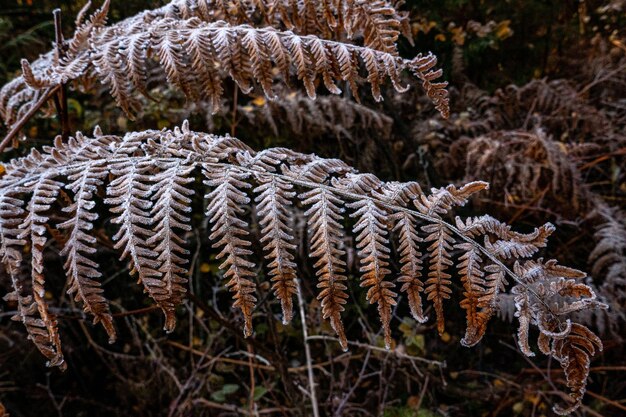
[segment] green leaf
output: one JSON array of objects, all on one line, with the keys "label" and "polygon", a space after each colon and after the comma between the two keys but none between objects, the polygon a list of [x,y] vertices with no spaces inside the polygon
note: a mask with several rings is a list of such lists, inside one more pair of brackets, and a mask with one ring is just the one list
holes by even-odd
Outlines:
[{"label": "green leaf", "polygon": [[257,401],[263,397],[268,391],[268,389],[262,386],[258,386],[256,387],[255,387],[253,395],[254,400]]},{"label": "green leaf", "polygon": [[222,390],[225,394],[232,394],[238,391],[239,390],[239,386],[235,384],[225,384]]},{"label": "green leaf", "polygon": [[226,400],[226,396],[230,394],[232,394],[238,391],[239,390],[239,386],[235,384],[226,384],[218,391],[213,392],[210,396],[214,401],[219,402],[225,402]]}]

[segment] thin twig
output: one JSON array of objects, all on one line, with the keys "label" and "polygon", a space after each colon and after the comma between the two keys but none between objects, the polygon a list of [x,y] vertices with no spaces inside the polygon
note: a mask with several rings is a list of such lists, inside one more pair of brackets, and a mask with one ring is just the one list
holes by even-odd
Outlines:
[{"label": "thin twig", "polygon": [[[70,134],[69,117],[67,97],[67,89],[65,83],[62,83],[59,92],[59,104],[57,108],[62,130],[62,137],[65,142],[68,139]],[[55,29],[55,38],[57,51],[59,59],[63,58],[65,56],[64,43],[64,37],[62,31],[61,9],[56,8],[53,12]]]},{"label": "thin twig", "polygon": [[[212,408],[241,414],[244,415],[249,415],[248,410],[232,405],[228,404],[224,404],[218,403],[201,398],[193,399],[193,405],[200,405],[208,408]],[[288,409],[286,410],[282,408],[268,408],[264,409],[258,410],[258,414],[274,414],[278,412],[291,411]]]},{"label": "thin twig", "polygon": [[[326,361],[312,364],[313,368],[318,369],[324,369],[324,367],[346,360],[348,361],[361,359],[364,355],[360,354],[355,355],[349,354],[343,354]],[[200,357],[205,356],[204,352],[190,347],[186,345],[168,339],[165,343],[180,350],[186,351],[196,356]],[[230,364],[248,367],[250,366],[248,362],[243,360],[233,359],[225,357],[215,358],[209,356],[208,358],[218,360]],[[276,366],[253,363],[253,368],[270,372],[276,372],[277,370]],[[292,367],[287,368],[288,373],[299,373],[308,370],[307,365]]]},{"label": "thin twig", "polygon": [[340,417],[343,415],[343,411],[348,401],[353,394],[356,389],[361,383],[362,380],[366,378],[365,371],[369,363],[369,359],[371,354],[371,350],[368,350],[367,354],[364,360],[356,382],[352,385],[350,389],[343,397],[340,403],[334,413],[334,417]]},{"label": "thin twig", "polygon": [[587,390],[586,393],[590,396],[599,400],[605,403],[621,410],[626,411],[626,406],[623,405],[617,402],[607,398],[599,394],[597,394],[591,391]]},{"label": "thin twig", "polygon": [[52,96],[58,92],[61,87],[60,85],[56,85],[46,90],[35,104],[20,120],[15,123],[11,129],[7,134],[0,144],[0,153],[2,153],[12,140],[19,132],[24,126],[39,110]]},{"label": "thin twig", "polygon": [[[348,341],[348,345],[366,349],[385,353],[393,355],[399,358],[423,362],[428,364],[437,366],[441,368],[446,368],[447,365],[445,361],[442,362],[434,360],[430,360],[420,357],[406,354],[394,349],[388,349],[354,341]],[[339,341],[339,339],[334,337],[322,335],[307,336],[307,340],[324,340]]]},{"label": "thin twig", "polygon": [[296,286],[300,317],[301,318],[305,352],[306,361],[309,384],[309,394],[312,406],[314,417],[319,417],[319,412],[316,393],[312,362],[309,340],[308,331],[304,307],[304,303],[301,286],[298,278],[294,279]]},{"label": "thin twig", "polygon": [[255,384],[255,376],[253,364],[254,352],[252,345],[248,342],[247,349],[249,354],[248,357],[248,362],[250,383],[249,396],[249,409],[250,415],[256,415],[256,406],[254,398]]}]

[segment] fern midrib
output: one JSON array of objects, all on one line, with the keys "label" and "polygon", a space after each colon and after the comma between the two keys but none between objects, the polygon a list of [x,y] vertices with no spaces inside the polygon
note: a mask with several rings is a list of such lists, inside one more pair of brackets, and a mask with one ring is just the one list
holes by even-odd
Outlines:
[{"label": "fern midrib", "polygon": [[[325,248],[324,253],[325,262],[328,268],[328,276],[330,295],[334,303],[336,298],[335,293],[335,283],[336,285],[334,266],[334,255],[331,247],[332,242],[330,234],[331,227],[328,227],[328,222],[329,216],[328,211],[328,199],[325,193],[329,192],[332,194],[332,190],[324,190],[321,197],[321,205],[323,214],[321,215],[322,219],[322,229],[324,232],[324,240],[327,244],[324,245]],[[338,314],[338,312],[333,314]]]},{"label": "fern midrib", "polygon": [[[164,206],[168,208],[165,212],[162,222],[163,226],[162,227],[165,231],[164,241],[167,242],[165,253],[167,254],[160,269],[164,270],[163,281],[165,280],[168,299],[173,295],[173,270],[170,266],[175,264],[172,260],[172,249],[171,245],[172,239],[171,215],[170,215],[172,196],[172,192],[164,192],[165,200]],[[166,188],[169,191],[173,190],[176,177],[176,173],[168,176]],[[180,161],[173,170],[175,173],[180,165]]]},{"label": "fern midrib", "polygon": [[[278,277],[280,277],[282,283],[284,283],[286,273],[283,268],[284,264],[283,263],[285,258],[283,256],[286,250],[281,243],[285,241],[280,235],[280,228],[276,227],[272,232],[271,244],[275,248]],[[271,207],[272,219],[270,224],[278,225],[281,220],[280,217],[279,205],[277,196],[280,189],[276,185],[276,178],[272,178],[271,189],[274,192],[270,193],[271,203],[270,202]]]}]

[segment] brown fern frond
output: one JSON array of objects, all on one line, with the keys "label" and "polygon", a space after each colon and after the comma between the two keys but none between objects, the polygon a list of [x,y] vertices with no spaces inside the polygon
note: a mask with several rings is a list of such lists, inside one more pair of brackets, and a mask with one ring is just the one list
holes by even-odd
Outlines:
[{"label": "brown fern frond", "polygon": [[483,261],[480,254],[472,244],[468,243],[457,244],[456,247],[464,252],[459,258],[460,262],[457,266],[461,275],[461,279],[463,286],[465,299],[461,301],[460,306],[466,310],[466,315],[467,325],[466,334],[461,343],[467,346],[471,346],[477,343],[481,339],[485,332],[487,323],[490,317],[483,317],[479,311],[480,298],[484,295],[486,282],[484,277],[485,275],[481,265]]},{"label": "brown fern frond", "polygon": [[56,199],[62,184],[43,175],[34,184],[25,186],[24,192],[32,191],[32,196],[26,210],[28,214],[24,221],[20,226],[21,232],[18,239],[28,239],[31,245],[32,291],[33,306],[28,308],[36,307],[41,321],[46,330],[45,337],[47,338],[45,346],[47,346],[45,355],[50,361],[50,366],[62,366],[63,358],[58,330],[58,324],[56,318],[49,310],[45,297],[45,282],[43,252],[47,240],[46,233],[46,225],[50,218],[45,216],[44,212],[50,209],[51,205]]},{"label": "brown fern frond", "polygon": [[[398,91],[406,90],[399,83],[399,73],[406,69],[411,70],[419,79],[431,81],[440,76],[441,72],[434,72],[430,69],[436,64],[436,58],[431,55],[413,60],[404,60],[382,51],[318,38],[314,36],[301,36],[288,32],[281,32],[271,28],[257,29],[246,25],[232,26],[221,22],[209,23],[194,19],[182,21],[165,19],[155,21],[144,30],[151,35],[145,46],[151,51],[166,75],[169,83],[178,87],[193,99],[195,93],[189,87],[201,73],[197,73],[200,61],[210,68],[219,63],[246,94],[250,92],[253,80],[258,81],[268,98],[272,99],[273,68],[284,74],[288,74],[291,68],[304,85],[310,98],[316,98],[315,80],[320,77],[330,93],[338,94],[342,91],[335,86],[335,81],[348,81],[357,95],[356,84],[361,74],[365,73],[375,99],[381,101],[380,84],[385,78],[390,78]],[[124,109],[130,109],[127,97],[131,96],[135,79],[142,79],[142,71],[135,75],[129,70],[142,67],[136,60],[143,57],[130,56],[124,45],[128,42],[128,36],[120,35],[109,40],[105,37],[92,39],[91,52],[95,68],[105,83],[109,84],[118,103]],[[424,84],[428,94],[444,115],[448,102],[428,84]],[[215,78],[204,93],[214,101],[219,99],[220,89],[211,85],[216,84]],[[134,62],[133,69],[127,62]]]},{"label": "brown fern frond", "polygon": [[257,286],[249,279],[256,275],[252,270],[255,264],[243,258],[253,253],[248,248],[252,243],[243,238],[249,234],[247,230],[248,223],[238,217],[244,212],[242,205],[251,202],[243,190],[251,187],[248,183],[244,182],[250,174],[232,167],[221,172],[216,172],[205,167],[203,171],[206,178],[205,184],[216,188],[205,196],[208,202],[206,214],[212,224],[210,239],[216,241],[213,247],[223,247],[216,259],[225,258],[219,268],[226,269],[224,277],[229,280],[226,285],[233,294],[233,306],[240,309],[244,317],[244,335],[249,337],[252,333],[252,312],[255,306],[256,299],[253,294]]},{"label": "brown fern frond", "polygon": [[[148,246],[147,241],[152,234],[147,227],[151,225],[150,211],[152,207],[151,193],[152,189],[148,184],[148,170],[152,167],[148,161],[124,161],[118,164],[110,164],[110,173],[116,177],[108,186],[106,204],[110,205],[110,210],[115,216],[110,222],[119,225],[119,230],[113,237],[115,249],[122,250],[121,260],[128,260],[131,275],[136,275],[139,283],[143,284],[145,290],[157,303],[164,284],[158,280],[159,273],[155,270],[159,267],[159,263],[154,258],[158,254]],[[165,306],[161,306],[169,321],[173,320],[172,316],[173,312]]]},{"label": "brown fern frond", "polygon": [[[272,88],[278,72],[287,83],[293,72],[301,81],[310,97],[316,97],[317,80],[321,79],[327,90],[334,94],[342,92],[336,83],[346,81],[358,100],[358,84],[364,77],[370,85],[375,99],[381,101],[380,85],[388,77],[398,92],[403,92],[408,87],[400,85],[399,74],[405,70],[412,72],[422,83],[427,93],[444,117],[448,114],[448,101],[444,83],[435,82],[442,72],[433,70],[437,58],[430,54],[409,60],[398,57],[395,48],[400,18],[391,4],[382,0],[373,3],[359,0],[355,2],[344,1],[320,14],[318,9],[314,16],[329,16],[330,9],[344,14],[351,9],[349,28],[354,33],[364,32],[366,41],[363,47],[314,31],[291,31],[279,24],[262,28],[246,25],[255,23],[246,18],[225,18],[222,12],[211,13],[212,2],[202,2],[191,8],[186,2],[176,1],[160,9],[144,12],[111,26],[105,27],[108,2],[76,30],[74,37],[68,42],[66,55],[59,58],[56,52],[50,52],[32,63],[23,62],[23,76],[4,86],[0,92],[0,114],[7,125],[12,126],[37,100],[33,97],[39,90],[67,83],[75,79],[96,77],[108,86],[118,105],[131,116],[138,111],[136,92],[146,94],[148,72],[155,66],[165,74],[169,83],[179,88],[193,101],[203,98],[211,102],[213,110],[217,111],[223,91],[221,84],[225,72],[248,94],[257,81],[268,98],[276,97]],[[261,7],[267,13],[285,17],[275,7]],[[305,8],[318,8],[323,2],[307,0]],[[238,4],[226,11],[239,15]],[[202,88],[196,88],[197,80]]]},{"label": "brown fern frond", "polygon": [[319,282],[317,286],[321,290],[317,298],[321,301],[323,317],[330,320],[331,325],[337,334],[343,349],[347,351],[347,341],[341,318],[341,312],[345,310],[344,306],[347,302],[346,285],[342,282],[347,280],[345,273],[346,262],[340,258],[346,254],[344,250],[340,249],[341,242],[340,238],[343,233],[343,228],[340,222],[342,218],[342,201],[331,192],[324,189],[316,189],[300,195],[303,204],[312,206],[304,213],[308,218],[308,224],[311,229],[311,250],[310,257],[319,258],[314,265]]},{"label": "brown fern frond", "polygon": [[306,0],[302,1],[292,0],[266,0],[256,1],[251,5],[247,2],[234,2],[230,3],[212,0],[199,0],[192,8],[186,0],[177,0],[155,12],[154,16],[165,17],[174,17],[178,19],[187,19],[194,17],[211,22],[223,20],[231,24],[249,24],[255,26],[270,26],[290,30],[301,35],[313,35],[328,39],[340,39],[347,34],[350,39],[362,34],[364,46],[387,52],[397,54],[396,43],[401,31],[403,35],[409,36],[410,31],[405,30],[409,20],[406,14],[397,11],[392,2],[381,0],[370,1],[362,0]]},{"label": "brown fern frond", "polygon": [[464,181],[476,178],[491,178],[490,200],[501,202],[506,207],[511,206],[511,211],[520,210],[515,203],[559,209],[559,215],[573,217],[584,210],[583,198],[586,192],[581,185],[580,173],[566,148],[558,141],[554,140],[541,129],[530,131],[495,131],[473,138],[463,138],[453,144],[450,150],[452,157],[460,162],[455,167],[465,172]]},{"label": "brown fern frond", "polygon": [[283,313],[283,323],[286,324],[290,322],[293,316],[293,296],[297,293],[296,276],[296,265],[293,261],[296,247],[292,242],[294,237],[290,234],[287,208],[292,205],[291,200],[295,197],[296,193],[292,191],[292,185],[275,177],[259,176],[258,181],[262,184],[253,191],[259,195],[255,198],[263,236],[260,241],[264,245],[263,250],[267,252],[269,274],[274,283],[272,288],[276,297],[280,300]]},{"label": "brown fern frond", "polygon": [[[287,93],[275,87],[278,98],[270,101],[258,100],[237,107],[237,114],[241,115],[243,119],[238,125],[262,126],[269,129],[277,136],[284,132],[292,136],[296,136],[304,140],[313,141],[319,137],[333,134],[338,140],[348,139],[357,143],[365,142],[368,138],[378,137],[389,138],[392,130],[393,119],[382,113],[342,97],[333,95],[323,96],[319,94],[315,100],[310,100],[307,95],[299,92]],[[219,117],[224,121],[228,121],[229,108],[220,107]],[[205,110],[206,106],[202,102],[196,106],[197,111]],[[208,123],[213,123],[213,116],[207,114]]]},{"label": "brown fern frond", "polygon": [[[528,344],[528,325],[536,323],[540,331],[539,347],[543,354],[547,352],[560,362],[566,374],[572,404],[566,409],[559,406],[554,407],[554,411],[560,414],[568,414],[577,409],[584,394],[589,368],[590,356],[594,355],[596,350],[602,350],[602,344],[599,338],[584,326],[563,318],[576,311],[584,311],[593,306],[606,309],[606,306],[598,302],[591,287],[576,281],[586,277],[585,273],[574,269],[558,265],[555,260],[544,261],[539,259],[515,263],[515,270],[528,286],[524,287],[519,282],[513,289],[517,309],[516,316],[520,319],[519,338],[520,348],[529,356],[534,355]],[[552,340],[552,349],[547,349],[548,340]]]},{"label": "brown fern frond", "polygon": [[[429,318],[424,315],[421,294],[424,290],[424,284],[422,280],[422,254],[420,250],[420,244],[424,241],[419,235],[417,225],[418,219],[407,211],[401,211],[392,215],[391,220],[396,223],[393,231],[397,233],[400,243],[398,250],[400,256],[401,272],[398,282],[403,284],[399,291],[407,293],[411,313],[415,320],[424,324]],[[391,203],[405,207],[423,194],[418,183],[388,183],[382,194],[373,193]]]},{"label": "brown fern frond", "polygon": [[[129,259],[132,271],[143,278],[144,286],[166,313],[166,328],[171,331],[175,308],[184,294],[184,237],[177,233],[188,229],[187,210],[196,169],[200,167],[208,187],[206,215],[211,225],[211,239],[219,250],[227,286],[234,294],[234,306],[243,311],[245,336],[252,334],[252,316],[256,300],[249,223],[248,208],[259,215],[262,241],[274,290],[288,319],[295,287],[294,247],[285,211],[304,205],[309,228],[310,256],[314,258],[323,318],[329,319],[345,349],[348,339],[340,317],[349,300],[344,210],[351,207],[356,223],[353,228],[362,271],[361,285],[368,287],[367,299],[378,304],[386,344],[391,345],[391,308],[397,301],[392,282],[386,280],[399,257],[401,290],[407,292],[413,314],[422,319],[421,288],[434,306],[439,333],[445,332],[445,301],[453,297],[453,280],[459,279],[464,291],[459,304],[465,311],[468,324],[462,343],[468,347],[480,341],[510,278],[519,321],[518,340],[522,352],[533,356],[529,338],[531,325],[539,331],[538,349],[560,361],[568,377],[574,408],[584,392],[588,363],[599,341],[573,321],[578,313],[605,308],[591,287],[580,281],[586,274],[553,261],[525,258],[526,252],[498,250],[497,241],[526,245],[533,254],[555,228],[548,224],[527,235],[514,232],[507,225],[487,216],[449,223],[441,217],[455,205],[464,204],[472,193],[486,187],[485,183],[472,183],[463,187],[443,187],[427,197],[416,183],[387,183],[370,174],[360,174],[343,162],[279,148],[256,152],[237,139],[191,132],[186,122],[180,130],[129,133],[122,137],[104,135],[98,130],[92,139],[79,134],[64,144],[59,137],[52,146],[11,162],[0,180],[0,253],[6,269],[16,271],[22,260],[22,251],[27,242],[20,237],[31,224],[27,211],[44,210],[48,200],[30,202],[37,182],[50,180],[65,184],[75,194],[65,211],[71,218],[61,225],[70,232],[63,249],[70,290],[114,337],[112,318],[97,279],[101,273],[92,258],[96,251],[92,229],[96,219],[94,193],[102,188],[120,226],[116,247]],[[9,298],[21,302],[20,318],[44,354],[52,358],[58,353],[31,297],[12,272],[14,290]],[[428,244],[429,272],[425,284],[421,283],[421,240]],[[393,225],[400,239],[399,251],[393,251],[387,228]],[[461,252],[458,264],[460,276],[452,274],[454,246]],[[255,190],[257,206],[252,206],[247,190]],[[38,270],[39,254],[32,261]]]},{"label": "brown fern frond", "polygon": [[392,307],[397,304],[395,299],[397,295],[392,289],[395,285],[384,278],[391,273],[388,260],[390,256],[389,242],[387,238],[386,219],[388,214],[371,200],[365,200],[349,204],[348,207],[357,210],[350,216],[358,219],[352,230],[356,235],[356,246],[358,250],[358,254],[361,258],[361,287],[370,287],[367,293],[367,300],[372,304],[376,303],[383,328],[385,346],[389,349],[392,344],[390,324],[392,311]]},{"label": "brown fern frond", "polygon": [[68,230],[70,236],[65,247],[60,253],[66,257],[64,266],[69,279],[69,285],[68,294],[74,294],[75,300],[83,303],[84,312],[94,315],[94,324],[100,322],[108,333],[110,342],[116,341],[116,334],[107,299],[102,295],[103,290],[96,280],[102,276],[98,269],[99,265],[89,257],[97,252],[93,246],[97,240],[88,232],[93,228],[93,223],[99,216],[91,210],[95,207],[93,196],[98,186],[102,185],[104,177],[109,173],[102,163],[94,162],[88,162],[81,169],[70,171],[67,176],[72,182],[67,186],[74,194],[74,200],[73,204],[65,208],[65,212],[70,214],[70,219],[58,225],[59,229]]},{"label": "brown fern frond", "polygon": [[580,406],[582,398],[586,390],[587,379],[590,371],[590,358],[596,354],[596,351],[602,351],[603,347],[601,340],[585,326],[578,324],[573,324],[570,333],[564,338],[553,340],[552,349],[552,356],[559,361],[565,372],[567,381],[567,385],[571,391],[570,395],[572,404],[567,408],[559,406],[555,407],[554,411],[559,414],[564,415],[570,414]]},{"label": "brown fern frond", "polygon": [[430,195],[420,194],[420,199],[415,201],[415,205],[420,212],[426,215],[433,216],[441,215],[446,213],[454,206],[464,206],[467,202],[471,195],[488,188],[490,184],[480,181],[477,181],[466,184],[458,190],[454,185],[448,185],[447,187],[438,189],[432,189]]},{"label": "brown fern frond", "polygon": [[450,288],[452,276],[446,272],[449,267],[453,265],[449,251],[453,249],[452,245],[455,241],[451,235],[449,229],[442,223],[435,223],[422,226],[422,231],[428,235],[423,240],[431,245],[427,249],[430,257],[428,278],[425,283],[426,287],[425,292],[428,301],[432,300],[435,310],[437,322],[437,329],[440,335],[444,332],[445,328],[444,309],[443,302],[451,297],[452,289]]},{"label": "brown fern frond", "polygon": [[49,361],[49,366],[59,366],[62,370],[66,367],[61,350],[56,321],[48,312],[48,308],[40,308],[41,293],[26,296],[22,283],[19,278],[19,268],[23,260],[21,247],[27,243],[21,236],[23,232],[19,226],[24,223],[25,211],[23,207],[23,202],[12,197],[10,191],[17,190],[4,189],[0,194],[0,258],[9,277],[12,291],[3,298],[7,301],[13,301],[17,303],[17,311],[11,320],[23,322],[30,339],[37,348]]},{"label": "brown fern frond", "polygon": [[194,179],[188,177],[193,169],[184,165],[179,161],[163,163],[160,167],[161,171],[153,177],[154,183],[152,197],[154,203],[150,212],[151,220],[151,225],[156,225],[145,243],[157,253],[156,260],[160,265],[157,269],[160,273],[160,283],[155,283],[151,288],[150,294],[165,313],[166,317],[164,329],[169,332],[173,331],[176,323],[175,316],[175,308],[181,304],[186,291],[185,285],[187,280],[188,271],[185,266],[188,261],[183,257],[189,253],[183,246],[186,240],[177,233],[176,229],[184,232],[191,230],[189,213],[191,209],[190,205],[193,192],[188,186]]}]

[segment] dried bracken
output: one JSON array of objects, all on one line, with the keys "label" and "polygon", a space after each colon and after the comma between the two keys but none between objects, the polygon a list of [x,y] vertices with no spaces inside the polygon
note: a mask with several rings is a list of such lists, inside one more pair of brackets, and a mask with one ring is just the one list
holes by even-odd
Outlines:
[{"label": "dried bracken", "polygon": [[[444,117],[448,115],[447,83],[437,81],[443,73],[434,68],[438,60],[431,54],[421,54],[410,60],[400,58],[394,47],[400,30],[407,22],[387,1],[344,0],[335,2],[305,1],[256,2],[252,5],[228,7],[223,3],[204,0],[190,2],[176,0],[163,8],[144,12],[111,26],[105,26],[109,0],[85,22],[79,25],[72,39],[66,42],[66,54],[62,56],[56,51],[43,56],[31,64],[23,60],[23,76],[17,78],[0,91],[0,114],[8,126],[12,126],[31,108],[46,89],[83,78],[97,78],[107,85],[119,106],[132,116],[138,109],[137,92],[146,94],[148,75],[158,69],[165,75],[168,83],[178,88],[194,101],[202,99],[209,101],[214,112],[220,109],[224,78],[230,77],[246,95],[258,84],[269,100],[276,97],[273,86],[280,79],[287,84],[293,76],[303,84],[309,97],[315,98],[319,81],[333,94],[342,93],[336,82],[346,82],[354,96],[358,98],[358,82],[365,78],[376,101],[382,100],[381,85],[388,77],[399,92],[408,88],[400,83],[400,73],[406,70],[420,80],[427,94]],[[364,35],[364,46],[342,41],[341,33]],[[264,17],[259,23],[250,17],[258,11]]]},{"label": "dried bracken", "polygon": [[473,138],[464,137],[452,144],[450,148],[450,157],[445,160],[449,165],[446,171],[451,172],[456,168],[464,172],[466,179],[477,178],[488,178],[492,187],[489,197],[493,201],[509,206],[511,211],[519,209],[520,204],[528,203],[542,207],[565,207],[557,213],[565,217],[572,217],[577,215],[585,204],[586,191],[583,187],[579,172],[562,145],[552,139],[543,130],[539,129],[531,132],[523,131],[496,131]]},{"label": "dried bracken", "polygon": [[[251,191],[257,196],[251,210],[258,214],[267,265],[276,297],[280,300],[286,322],[292,317],[292,298],[297,290],[295,282],[298,272],[292,254],[294,247],[286,213],[299,203],[306,208],[310,229],[310,256],[314,257],[323,316],[329,319],[345,349],[347,345],[340,314],[348,301],[344,242],[346,210],[355,220],[353,230],[361,266],[361,286],[367,287],[367,299],[378,308],[387,346],[391,345],[391,309],[397,302],[391,260],[395,257],[390,240],[399,238],[400,290],[407,293],[413,314],[423,322],[421,289],[435,308],[438,330],[444,332],[446,301],[453,297],[452,283],[455,264],[464,290],[460,305],[467,314],[467,331],[462,343],[469,347],[479,342],[508,281],[512,281],[519,321],[519,346],[526,355],[534,355],[529,345],[529,327],[537,326],[540,336],[539,350],[558,359],[566,371],[572,402],[558,412],[569,412],[581,404],[591,357],[602,345],[586,327],[571,321],[573,313],[603,307],[591,288],[579,281],[586,274],[557,264],[554,260],[531,259],[555,229],[550,223],[526,235],[512,231],[510,227],[489,216],[460,219],[454,225],[444,220],[454,206],[464,205],[473,194],[487,188],[487,183],[473,182],[459,188],[451,185],[424,194],[416,183],[386,183],[370,174],[361,174],[339,160],[326,159],[278,148],[255,152],[237,139],[192,132],[185,123],[180,130],[129,133],[123,137],[102,134],[97,128],[92,139],[79,134],[64,144],[60,137],[42,153],[33,150],[28,157],[13,160],[0,180],[0,255],[15,289],[9,298],[18,301],[18,315],[51,365],[63,365],[55,319],[36,297],[45,285],[40,249],[30,254],[33,267],[33,295],[25,291],[18,270],[24,262],[22,249],[25,245],[40,246],[46,231],[36,226],[47,221],[41,214],[61,186],[73,194],[73,201],[64,211],[71,217],[63,223],[70,235],[63,251],[70,290],[96,320],[102,323],[112,340],[116,336],[109,304],[98,281],[100,273],[92,257],[96,251],[91,230],[96,217],[94,193],[102,188],[118,229],[116,247],[166,317],[166,330],[173,330],[176,309],[185,291],[185,242],[179,232],[189,229],[190,220],[186,213],[192,191],[190,187],[199,170],[205,179],[208,221],[228,287],[244,319],[244,335],[252,334],[252,315],[256,304],[255,263],[252,257],[247,206],[252,205]],[[420,281],[422,252],[426,252],[430,266],[426,282]]]},{"label": "dried bracken", "polygon": [[[248,125],[257,127],[266,125],[277,136],[281,133],[287,133],[291,136],[301,137],[301,140],[311,140],[325,135],[334,136],[339,140],[345,138],[353,141],[357,141],[365,136],[371,139],[372,136],[388,138],[391,134],[393,119],[382,113],[339,96],[318,96],[315,100],[311,100],[304,94],[296,92],[287,94],[280,93],[280,98],[270,101],[255,99],[252,103],[238,106],[238,112]],[[228,114],[224,107],[220,115],[226,118]]]}]

